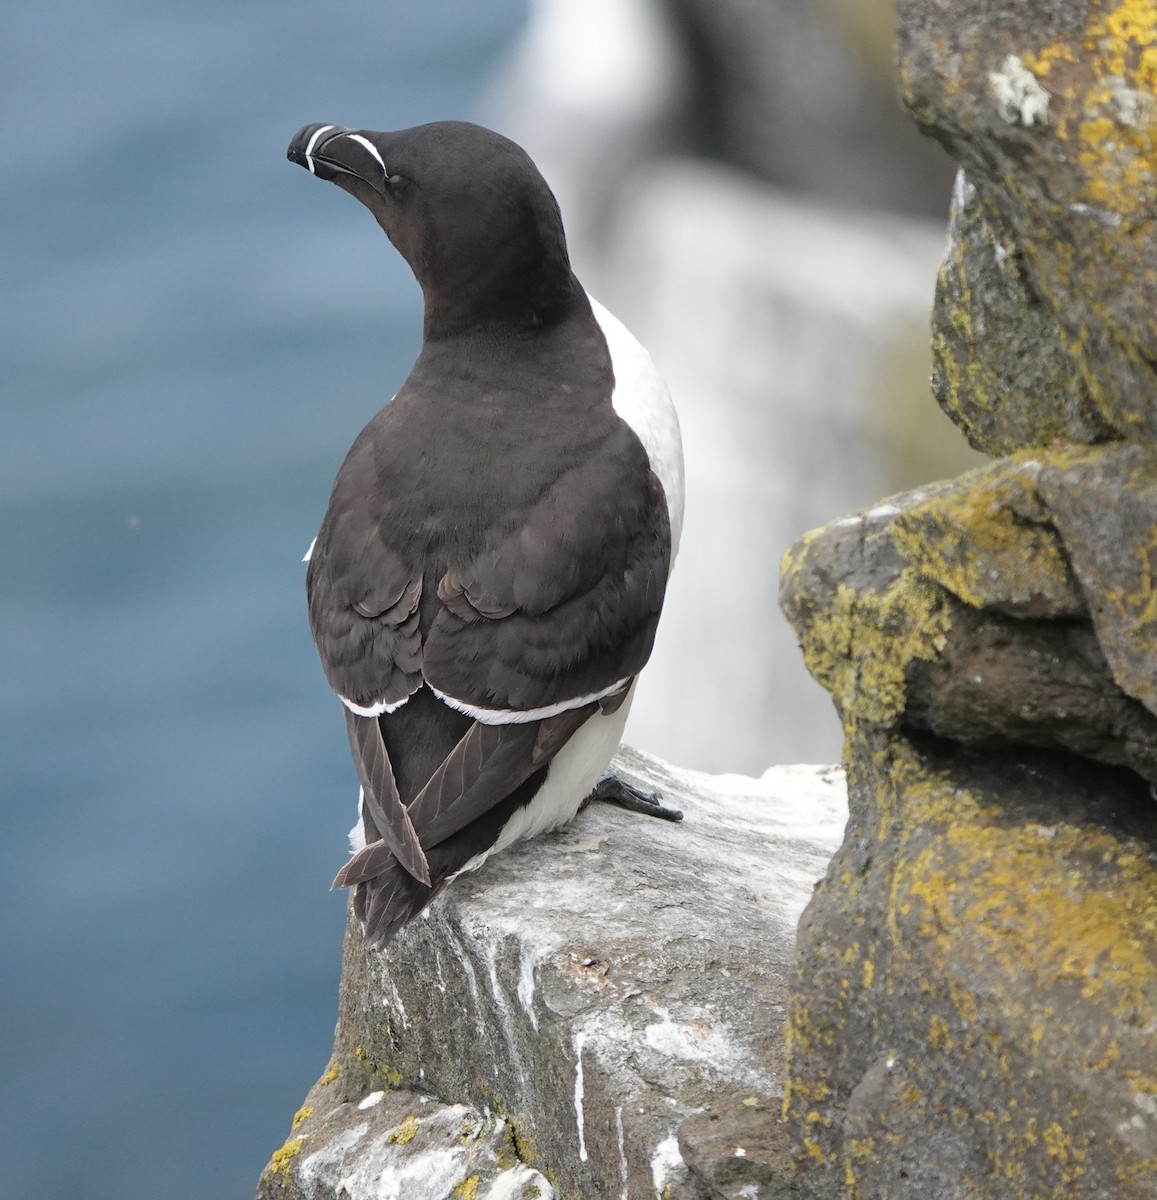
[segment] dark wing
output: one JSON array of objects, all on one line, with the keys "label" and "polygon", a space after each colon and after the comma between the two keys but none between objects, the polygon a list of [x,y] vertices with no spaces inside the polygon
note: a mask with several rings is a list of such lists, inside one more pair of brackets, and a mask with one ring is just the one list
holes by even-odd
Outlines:
[{"label": "dark wing", "polygon": [[429,867],[410,812],[401,800],[377,717],[357,716],[347,708],[345,714],[350,746],[363,792],[363,802],[384,844],[410,875],[427,886],[431,884]]},{"label": "dark wing", "polygon": [[[426,847],[437,847],[507,797],[552,758],[598,707],[594,703],[539,721],[491,726],[476,721],[407,809]],[[356,853],[336,876],[333,887],[350,887],[386,873],[395,859],[405,864],[410,874],[421,880],[385,836]]]},{"label": "dark wing", "polygon": [[367,711],[387,711],[404,701],[422,685],[419,607],[422,591],[422,575],[382,538],[378,519],[359,497],[372,492],[376,476],[370,438],[362,437],[355,444],[342,469],[308,564],[307,589],[311,630],[329,684],[340,697]]},{"label": "dark wing", "polygon": [[[403,909],[411,915],[425,905],[473,842],[462,831],[506,800],[549,761],[596,710],[595,696],[612,703],[650,655],[669,568],[670,540],[666,499],[638,441],[625,427],[602,448],[610,452],[576,465],[546,489],[515,529],[507,523],[482,539],[482,550],[449,568],[439,582],[424,646],[419,626],[421,581],[358,508],[341,504],[336,490],[310,569],[311,623],[332,687],[364,709],[404,702],[425,680],[456,707],[482,711],[412,800],[399,797],[378,719],[350,716],[350,739],[366,799],[368,844],[339,873],[334,886],[369,886],[358,901],[383,937]],[[345,562],[331,548],[342,545]]]},{"label": "dark wing", "polygon": [[623,425],[622,433],[604,448],[609,452],[575,466],[546,491],[517,529],[491,540],[470,562],[451,566],[438,585],[439,609],[426,638],[423,656],[424,679],[440,694],[467,711],[529,713],[599,695],[638,672],[650,656],[670,566],[670,529],[665,496],[635,436]]}]

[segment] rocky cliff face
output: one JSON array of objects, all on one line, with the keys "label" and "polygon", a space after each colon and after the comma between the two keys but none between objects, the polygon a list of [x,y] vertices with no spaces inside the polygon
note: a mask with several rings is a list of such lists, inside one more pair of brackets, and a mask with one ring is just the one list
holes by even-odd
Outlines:
[{"label": "rocky cliff face", "polygon": [[789,1026],[787,1116],[803,1178],[828,1197],[1138,1198],[1157,1194],[1157,561],[1157,220],[1154,106],[1157,96],[1157,4],[905,0],[899,4],[902,93],[912,113],[961,163],[932,325],[937,399],[976,447],[1004,458],[956,480],[907,493],[807,536],[785,556],[781,598],[813,675],[831,692],[845,727],[851,821],[846,839],[802,920]]},{"label": "rocky cliff face", "polygon": [[674,771],[653,759],[624,750],[617,769],[638,785],[659,790],[686,815],[678,826],[595,804],[565,830],[495,857],[478,874],[461,878],[384,953],[366,950],[356,927],[347,932],[334,1058],[298,1113],[286,1143],[274,1154],[257,1190],[260,1200],[524,1200],[572,1197],[756,1200],[795,1195],[790,1154],[780,1121],[787,994],[798,917],[842,834],[846,816],[842,773],[836,768],[781,767],[757,779]]}]

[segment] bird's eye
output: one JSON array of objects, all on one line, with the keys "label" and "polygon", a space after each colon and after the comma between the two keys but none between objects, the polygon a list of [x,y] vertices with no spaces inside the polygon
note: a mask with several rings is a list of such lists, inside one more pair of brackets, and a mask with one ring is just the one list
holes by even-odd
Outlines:
[{"label": "bird's eye", "polygon": [[396,187],[402,182],[403,178],[400,174],[394,174],[387,176],[386,182],[392,187]]}]

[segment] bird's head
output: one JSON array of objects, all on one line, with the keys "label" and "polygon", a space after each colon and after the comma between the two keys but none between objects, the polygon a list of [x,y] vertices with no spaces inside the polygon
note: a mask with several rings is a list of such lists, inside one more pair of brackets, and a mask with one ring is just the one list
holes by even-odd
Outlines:
[{"label": "bird's head", "polygon": [[286,156],[321,179],[333,182],[365,204],[410,266],[425,295],[427,338],[493,325],[548,325],[564,316],[579,289],[570,269],[559,208],[546,182],[527,154],[512,141],[480,126],[462,122],[439,122],[393,132],[378,132],[321,123],[306,125],[292,139]]}]

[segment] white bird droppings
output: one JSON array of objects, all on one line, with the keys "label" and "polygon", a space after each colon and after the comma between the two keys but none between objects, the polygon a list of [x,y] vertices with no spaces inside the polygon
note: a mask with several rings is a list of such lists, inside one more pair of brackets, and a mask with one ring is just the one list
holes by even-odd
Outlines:
[{"label": "white bird droppings", "polygon": [[586,1037],[586,1031],[580,1030],[574,1035],[573,1044],[575,1056],[575,1076],[574,1101],[579,1147],[579,1155],[580,1161],[586,1162],[588,1157],[585,1144],[584,1121],[584,1090],[582,1052]]},{"label": "white bird droppings", "polygon": [[672,1133],[658,1144],[652,1157],[652,1176],[656,1198],[661,1198],[664,1187],[683,1163],[676,1135]]}]

